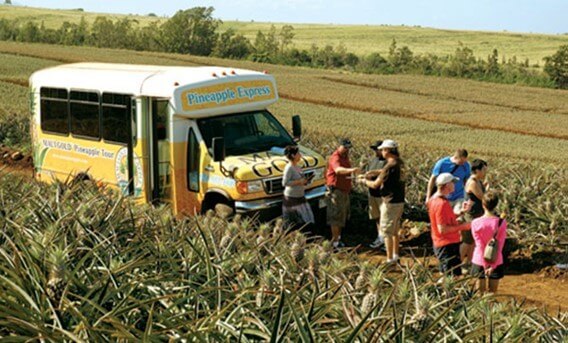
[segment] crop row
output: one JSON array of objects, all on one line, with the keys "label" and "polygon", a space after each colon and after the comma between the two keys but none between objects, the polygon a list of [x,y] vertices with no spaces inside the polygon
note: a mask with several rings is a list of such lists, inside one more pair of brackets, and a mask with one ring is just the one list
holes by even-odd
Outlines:
[{"label": "crop row", "polygon": [[423,95],[428,97],[469,102],[479,104],[492,105],[517,110],[558,113],[568,114],[568,92],[564,91],[541,88],[499,84],[446,78],[440,83],[440,78],[436,77],[405,75],[393,75],[343,74],[341,75],[325,76],[326,79],[333,80],[337,82],[352,84],[383,90],[388,90],[411,94]]}]

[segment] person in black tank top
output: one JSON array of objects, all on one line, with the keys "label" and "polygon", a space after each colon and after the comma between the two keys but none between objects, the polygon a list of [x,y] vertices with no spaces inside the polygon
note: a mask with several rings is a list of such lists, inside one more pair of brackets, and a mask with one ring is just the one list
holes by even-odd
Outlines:
[{"label": "person in black tank top", "polygon": [[[368,188],[369,195],[368,200],[369,219],[376,221],[377,233],[377,238],[368,246],[374,249],[381,248],[384,244],[383,238],[380,234],[380,207],[382,203],[382,192],[381,188]],[[382,152],[377,148],[383,144],[381,139],[370,146],[369,148],[374,151],[375,157],[368,163],[365,177],[367,180],[374,181],[378,178],[381,171],[386,164],[386,159],[382,156]]]},{"label": "person in black tank top", "polygon": [[[465,188],[465,200],[471,202],[470,210],[466,213],[465,218],[467,222],[471,222],[475,218],[481,217],[484,213],[482,202],[483,197],[486,190],[484,183],[488,165],[486,161],[480,159],[476,159],[471,163],[472,176],[467,181]],[[474,241],[471,231],[462,231],[462,243],[460,247],[460,253],[462,262],[465,266],[470,262],[475,248]]]}]

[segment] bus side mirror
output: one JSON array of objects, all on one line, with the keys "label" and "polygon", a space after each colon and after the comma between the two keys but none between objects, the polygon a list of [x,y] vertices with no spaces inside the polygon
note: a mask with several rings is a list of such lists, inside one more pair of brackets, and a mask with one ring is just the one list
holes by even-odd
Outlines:
[{"label": "bus side mirror", "polygon": [[213,157],[214,162],[222,162],[224,161],[226,156],[225,149],[224,138],[222,137],[216,137],[212,139]]},{"label": "bus side mirror", "polygon": [[294,141],[298,142],[299,141],[300,141],[302,134],[302,130],[301,117],[298,115],[294,115],[292,118],[292,123],[293,135]]}]

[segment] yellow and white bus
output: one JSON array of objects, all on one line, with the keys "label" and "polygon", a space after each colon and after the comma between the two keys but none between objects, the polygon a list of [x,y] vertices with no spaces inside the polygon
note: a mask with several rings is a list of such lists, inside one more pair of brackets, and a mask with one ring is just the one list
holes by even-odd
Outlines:
[{"label": "yellow and white bus", "polygon": [[[47,182],[72,178],[101,182],[141,201],[170,203],[175,215],[191,215],[215,208],[216,204],[226,204],[239,213],[261,213],[261,219],[279,214],[282,198],[281,179],[286,160],[282,153],[284,147],[295,142],[301,134],[301,124],[298,116],[293,117],[294,139],[266,108],[278,100],[276,84],[273,76],[254,71],[216,67],[177,67],[92,63],[78,63],[45,69],[34,73],[30,80],[32,96],[32,130],[35,178]],[[305,195],[315,209],[323,207],[325,159],[317,153],[301,146],[305,174],[314,174]]]}]

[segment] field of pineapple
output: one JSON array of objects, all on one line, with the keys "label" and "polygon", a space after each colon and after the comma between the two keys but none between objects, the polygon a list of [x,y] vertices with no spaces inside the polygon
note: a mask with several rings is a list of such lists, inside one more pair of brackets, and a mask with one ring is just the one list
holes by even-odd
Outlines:
[{"label": "field of pineapple", "polygon": [[[281,233],[277,225],[266,225],[242,231],[242,222],[227,223],[217,217],[175,221],[165,209],[139,208],[89,189],[68,190],[64,185],[46,187],[9,175],[0,180],[0,201],[2,205],[0,248],[0,293],[8,295],[0,298],[0,337],[14,334],[27,339],[100,341],[113,337],[126,340],[159,339],[215,341],[228,337],[238,340],[364,341],[377,340],[418,341],[433,340],[480,341],[492,337],[515,341],[527,337],[553,342],[567,337],[566,307],[554,315],[521,307],[514,299],[495,303],[493,299],[474,296],[464,281],[450,281],[438,286],[431,271],[422,263],[413,263],[393,274],[352,253],[330,254],[322,243],[305,245],[302,235]],[[488,160],[490,184],[504,194],[500,210],[507,213],[518,273],[538,271],[557,263],[568,263],[568,92],[431,77],[368,75],[169,54],[1,42],[0,47],[0,143],[29,152],[28,78],[33,71],[63,63],[90,61],[193,66],[218,65],[269,71],[276,76],[281,100],[270,109],[287,126],[293,114],[302,114],[305,144],[327,155],[334,149],[339,136],[350,136],[355,145],[351,159],[358,163],[369,157],[368,143],[389,137],[398,141],[408,169],[408,200],[411,210],[423,215],[423,202],[427,179],[434,162],[459,147],[467,148],[472,156]],[[365,219],[365,191],[359,188],[353,205],[354,217],[346,233],[354,244],[372,240],[373,225]],[[562,292],[563,281],[554,285]],[[234,238],[222,240],[227,232]],[[565,292],[556,299],[566,299]]]},{"label": "field of pineapple", "polygon": [[209,213],[205,217],[176,220],[167,209],[132,204],[126,199],[102,191],[95,184],[55,185],[46,186],[5,175],[0,177],[2,188],[0,222],[0,338],[9,341],[97,342],[110,341],[299,342],[403,342],[454,341],[458,342],[519,341],[561,342],[568,337],[568,312],[554,314],[527,308],[513,298],[501,299],[473,294],[468,279],[439,278],[421,261],[399,267],[396,272],[360,258],[352,252],[333,253],[329,242],[309,241],[299,231],[285,232],[279,222],[253,227],[250,222],[236,217],[228,221]]}]

